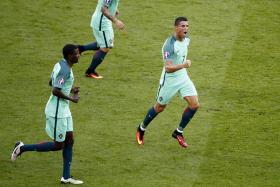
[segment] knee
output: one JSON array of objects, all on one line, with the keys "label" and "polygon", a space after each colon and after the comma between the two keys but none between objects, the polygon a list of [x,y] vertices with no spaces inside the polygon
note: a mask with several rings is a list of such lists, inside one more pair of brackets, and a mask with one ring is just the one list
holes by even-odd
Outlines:
[{"label": "knee", "polygon": [[103,48],[99,49],[106,53],[108,53],[109,52],[111,48]]},{"label": "knee", "polygon": [[158,110],[158,113],[160,113],[164,111],[166,109],[164,107],[160,107]]},{"label": "knee", "polygon": [[191,104],[189,107],[194,110],[198,110],[200,108],[200,104],[197,102],[198,103]]},{"label": "knee", "polygon": [[68,145],[73,146],[74,145],[74,141],[73,134],[71,131],[71,133],[67,133],[66,135],[65,144]]},{"label": "knee", "polygon": [[66,144],[72,146],[74,145],[74,139],[73,138],[69,140],[67,140]]},{"label": "knee", "polygon": [[155,107],[154,107],[156,112],[159,113],[163,112],[166,106],[167,105],[162,105],[156,104]]},{"label": "knee", "polygon": [[55,142],[54,152],[55,151],[62,150],[64,147],[64,143],[62,142]]}]

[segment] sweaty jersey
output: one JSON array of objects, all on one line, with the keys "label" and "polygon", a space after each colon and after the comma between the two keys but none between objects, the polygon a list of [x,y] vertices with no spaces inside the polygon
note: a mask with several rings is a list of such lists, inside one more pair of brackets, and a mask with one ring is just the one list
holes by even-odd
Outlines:
[{"label": "sweaty jersey", "polygon": [[[166,63],[168,61],[173,61],[171,62],[175,65],[184,63],[186,59],[188,52],[188,48],[190,40],[188,37],[184,38],[184,40],[182,41],[176,40],[175,36],[170,36],[164,43],[162,49],[162,54],[164,63]],[[184,77],[188,76],[186,68],[181,69],[172,73],[168,73],[165,71],[165,67],[163,67],[163,70],[161,76],[161,84],[163,80],[164,81],[165,78],[172,77],[176,78]]]},{"label": "sweaty jersey", "polygon": [[[62,92],[66,95],[69,95],[71,91],[74,80],[74,76],[72,70],[65,59],[62,59],[60,62],[56,63],[53,69],[51,76],[51,83],[52,88],[57,87],[55,88],[60,88]],[[64,118],[72,116],[70,110],[69,105],[69,100],[59,98],[51,93],[51,95],[47,103],[45,110],[45,114],[52,117],[59,118]]]},{"label": "sweaty jersey", "polygon": [[110,15],[115,16],[117,9],[119,1],[120,0],[98,0],[98,4],[97,5],[94,13],[93,13],[90,26],[96,30],[103,31],[112,29],[112,22],[101,12],[101,8],[104,6],[106,6],[108,8]]}]

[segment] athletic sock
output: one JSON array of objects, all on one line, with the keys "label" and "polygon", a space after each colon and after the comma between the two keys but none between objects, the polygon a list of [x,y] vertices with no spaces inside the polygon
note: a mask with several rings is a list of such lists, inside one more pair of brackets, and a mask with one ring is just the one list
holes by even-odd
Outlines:
[{"label": "athletic sock", "polygon": [[93,57],[91,64],[88,69],[87,68],[86,74],[94,73],[96,68],[101,64],[107,53],[108,52],[101,51],[103,50],[98,50]]},{"label": "athletic sock", "polygon": [[155,111],[154,107],[153,107],[151,108],[150,108],[143,121],[141,125],[142,128],[145,129],[146,129],[146,128],[152,120],[156,117],[158,113]]},{"label": "athletic sock", "polygon": [[21,152],[30,151],[35,151],[42,152],[53,151],[55,147],[55,146],[54,142],[42,142],[44,143],[34,144],[26,144],[24,145],[20,148]]},{"label": "athletic sock", "polygon": [[178,128],[177,129],[178,132],[182,132],[187,125],[190,121],[196,112],[198,110],[194,109],[191,109],[189,106],[188,109],[187,107],[183,113],[181,121]]},{"label": "athletic sock", "polygon": [[94,43],[90,43],[86,45],[82,46],[83,51],[92,50],[97,50],[101,48],[97,45],[97,42],[92,42]]},{"label": "athletic sock", "polygon": [[146,129],[145,130],[144,125],[142,121],[139,126],[139,127],[141,131],[145,131]]},{"label": "athletic sock", "polygon": [[64,179],[66,179],[70,178],[70,168],[72,160],[72,145],[65,145],[65,146],[62,153],[63,155],[63,175]]}]

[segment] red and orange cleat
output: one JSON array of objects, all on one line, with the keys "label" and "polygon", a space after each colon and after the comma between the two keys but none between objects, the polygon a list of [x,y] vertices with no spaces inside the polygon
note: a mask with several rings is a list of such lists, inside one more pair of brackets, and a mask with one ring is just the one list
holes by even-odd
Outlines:
[{"label": "red and orange cleat", "polygon": [[180,133],[176,130],[172,133],[172,137],[176,139],[177,139],[178,143],[184,148],[187,148],[188,146],[188,145],[185,141],[182,133]]},{"label": "red and orange cleat", "polygon": [[100,75],[99,74],[95,72],[93,73],[86,74],[86,77],[98,79],[102,79],[104,77]]},{"label": "red and orange cleat", "polygon": [[143,145],[144,143],[144,135],[145,131],[141,130],[140,127],[140,126],[138,126],[136,134],[136,140],[139,145]]}]

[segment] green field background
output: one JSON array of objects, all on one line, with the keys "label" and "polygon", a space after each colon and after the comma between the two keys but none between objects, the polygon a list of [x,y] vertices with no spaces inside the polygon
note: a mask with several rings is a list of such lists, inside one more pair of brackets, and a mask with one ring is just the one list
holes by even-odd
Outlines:
[{"label": "green field background", "polygon": [[[72,168],[72,174],[85,182],[83,186],[100,187],[187,187],[214,186],[259,187],[280,185],[280,91],[280,1],[276,0],[210,0],[180,0],[130,1],[121,0],[119,6],[120,18],[127,25],[124,31],[115,31],[115,47],[97,70],[105,79],[97,80],[85,78],[84,73],[92,58],[92,52],[84,52],[78,65],[74,65],[75,85],[81,87],[79,104],[71,103],[74,126],[75,141]],[[49,140],[44,130],[45,124],[44,108],[51,92],[48,82],[53,66],[62,57],[61,50],[65,43],[85,44],[94,41],[89,23],[97,1],[89,1],[59,0],[55,1],[41,0],[0,0],[0,22],[1,55],[0,70],[0,187],[29,187],[60,186],[59,182],[62,172],[62,157],[61,152],[40,153],[36,152],[25,153],[13,163],[9,160],[15,141],[21,140],[25,143],[36,143]],[[145,135],[145,145],[140,147],[135,142],[136,127],[140,123],[147,111],[154,103],[162,67],[161,47],[165,39],[172,34],[174,18],[183,15],[189,18],[191,43],[188,58],[192,60],[192,66],[188,71],[198,91],[201,108],[184,132],[189,148],[183,150],[171,136],[172,131],[177,127],[186,103],[176,95],[164,112],[151,123]]]}]

